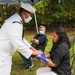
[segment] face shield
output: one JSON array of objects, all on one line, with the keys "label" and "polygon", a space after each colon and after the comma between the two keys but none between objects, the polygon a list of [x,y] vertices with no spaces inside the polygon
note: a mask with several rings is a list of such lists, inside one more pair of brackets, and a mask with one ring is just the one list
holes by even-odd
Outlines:
[{"label": "face shield", "polygon": [[27,23],[31,21],[32,19],[32,17],[27,13],[26,13],[28,16],[29,17],[24,19],[25,23]]},{"label": "face shield", "polygon": [[[30,12],[34,13],[35,23],[37,32],[38,34],[38,27],[37,22],[36,15],[35,11],[37,10],[31,5],[32,4],[26,3],[21,2],[21,8],[22,8],[28,11],[29,12]],[[25,18],[25,22],[28,23],[32,18],[29,16],[26,20]]]},{"label": "face shield", "polygon": [[34,13],[35,23],[37,32],[38,34],[38,26],[37,22],[36,13]]}]

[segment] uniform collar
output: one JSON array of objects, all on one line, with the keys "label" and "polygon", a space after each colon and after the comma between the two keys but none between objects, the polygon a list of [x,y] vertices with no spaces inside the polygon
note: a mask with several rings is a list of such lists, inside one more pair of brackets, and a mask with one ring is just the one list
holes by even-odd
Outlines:
[{"label": "uniform collar", "polygon": [[18,19],[23,22],[19,14],[17,13],[16,12],[16,16],[18,16]]},{"label": "uniform collar", "polygon": [[23,24],[23,22],[21,17],[17,12],[16,14],[18,17],[18,21],[19,19],[22,24]]}]

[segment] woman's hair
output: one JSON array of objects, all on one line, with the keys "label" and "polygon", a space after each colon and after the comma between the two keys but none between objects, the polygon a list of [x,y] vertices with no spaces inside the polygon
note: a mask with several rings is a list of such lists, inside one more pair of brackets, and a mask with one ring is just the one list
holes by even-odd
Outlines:
[{"label": "woman's hair", "polygon": [[[70,46],[70,42],[66,32],[65,31],[63,27],[58,27],[54,29],[54,31],[58,36],[58,41],[56,42],[56,46],[57,45],[63,42],[67,42],[66,43],[70,49],[71,44]],[[53,44],[54,46],[54,43]]]}]

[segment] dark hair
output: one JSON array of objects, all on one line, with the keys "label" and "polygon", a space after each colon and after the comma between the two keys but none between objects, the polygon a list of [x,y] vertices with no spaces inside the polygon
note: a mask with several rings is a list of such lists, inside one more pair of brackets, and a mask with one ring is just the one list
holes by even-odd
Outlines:
[{"label": "dark hair", "polygon": [[20,14],[23,12],[31,13],[26,10],[22,8],[20,8],[19,13]]},{"label": "dark hair", "polygon": [[[54,31],[58,36],[59,38],[57,42],[56,41],[56,45],[57,45],[63,42],[67,42],[66,43],[70,49],[70,47],[71,47],[69,39],[66,32],[65,31],[63,27],[58,27],[54,29]],[[54,42],[53,45],[55,45]]]}]

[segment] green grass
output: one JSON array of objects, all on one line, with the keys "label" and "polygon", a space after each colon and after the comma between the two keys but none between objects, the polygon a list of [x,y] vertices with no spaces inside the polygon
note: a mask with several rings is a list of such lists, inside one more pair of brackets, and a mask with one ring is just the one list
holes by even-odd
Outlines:
[{"label": "green grass", "polygon": [[[25,67],[24,62],[20,56],[19,56],[18,52],[16,52],[13,57],[13,59],[12,70],[11,75],[36,75],[36,70],[40,67],[44,66],[44,64],[33,59],[31,60],[33,61],[35,65],[31,70],[32,71],[26,71],[24,67]],[[49,41],[47,45],[45,50],[45,54],[47,54],[50,50],[52,46],[52,34],[51,33],[47,33],[48,41]],[[30,42],[30,41],[32,38],[33,36],[34,38],[35,33],[27,33],[25,36],[26,39]],[[75,49],[75,48],[74,47],[74,49]],[[72,52],[71,53],[72,55]]]},{"label": "green grass", "polygon": [[[73,56],[70,60],[71,65],[73,69],[72,68],[72,73],[75,75],[75,59],[73,55],[75,54],[75,42],[74,44],[70,50],[70,55]],[[72,65],[73,59],[74,60],[73,67]]]}]

